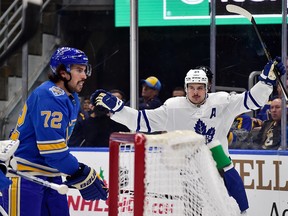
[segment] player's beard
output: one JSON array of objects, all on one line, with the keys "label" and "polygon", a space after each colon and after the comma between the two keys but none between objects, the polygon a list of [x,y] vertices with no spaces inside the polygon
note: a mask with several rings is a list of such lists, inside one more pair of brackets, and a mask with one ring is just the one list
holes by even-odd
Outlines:
[{"label": "player's beard", "polygon": [[80,80],[82,81],[78,81],[77,83],[71,83],[71,81],[69,82],[68,83],[69,90],[72,92],[74,92],[78,93],[82,91],[84,84],[84,80]]},{"label": "player's beard", "polygon": [[199,96],[193,96],[191,97],[193,98],[189,99],[192,103],[196,105],[200,105],[203,104],[204,100],[205,102],[205,96],[204,98],[198,95]]},{"label": "player's beard", "polygon": [[84,81],[79,81],[81,82],[77,82],[75,93],[76,92],[78,92],[76,93],[81,92],[81,90],[82,90],[84,85]]}]

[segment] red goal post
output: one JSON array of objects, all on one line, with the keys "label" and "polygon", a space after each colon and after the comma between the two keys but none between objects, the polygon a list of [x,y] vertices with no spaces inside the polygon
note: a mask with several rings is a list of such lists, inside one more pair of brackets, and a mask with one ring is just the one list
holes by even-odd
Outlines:
[{"label": "red goal post", "polygon": [[236,202],[228,196],[224,183],[217,170],[209,148],[205,144],[204,137],[192,131],[175,131],[162,134],[152,135],[147,135],[140,133],[113,133],[110,138],[109,165],[109,216],[120,216],[127,215],[136,216],[169,215],[174,216],[178,215],[189,216],[197,215],[208,216],[233,216],[239,215],[239,211]]}]

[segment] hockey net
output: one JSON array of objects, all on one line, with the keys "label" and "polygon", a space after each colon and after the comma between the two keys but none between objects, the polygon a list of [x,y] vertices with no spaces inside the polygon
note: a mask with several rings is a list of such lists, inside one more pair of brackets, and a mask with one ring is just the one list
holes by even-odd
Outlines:
[{"label": "hockey net", "polygon": [[146,135],[139,133],[131,134],[113,133],[110,138],[109,175],[109,216],[123,215],[146,216],[158,215],[185,216],[230,216],[239,215],[239,211],[236,203],[233,198],[229,197],[223,181],[218,172],[210,151],[205,144],[204,137],[191,131],[177,131],[154,135]]}]

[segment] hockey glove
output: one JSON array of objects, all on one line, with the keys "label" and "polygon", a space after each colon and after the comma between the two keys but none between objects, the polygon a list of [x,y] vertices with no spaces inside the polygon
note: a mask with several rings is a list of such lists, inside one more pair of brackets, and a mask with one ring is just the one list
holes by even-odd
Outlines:
[{"label": "hockey glove", "polygon": [[241,212],[244,212],[249,208],[248,201],[246,193],[244,186],[244,184],[240,176],[232,164],[228,169],[225,169],[224,167],[224,181],[226,188],[228,191],[229,195],[233,197],[236,201],[239,207]]},{"label": "hockey glove", "polygon": [[0,143],[0,161],[4,161],[4,162],[8,161],[17,149],[19,145],[19,140],[1,140]]},{"label": "hockey glove", "polygon": [[0,163],[0,190],[2,190],[7,189],[12,182],[10,179],[5,176],[5,175],[7,172],[7,168],[5,164],[6,163]]},{"label": "hockey glove", "polygon": [[90,100],[93,106],[101,106],[107,108],[110,112],[114,113],[119,111],[122,110],[122,109],[124,105],[123,101],[118,98],[110,93],[105,91],[106,90],[99,89],[101,90],[97,90],[91,95]]},{"label": "hockey glove", "polygon": [[89,167],[85,164],[79,163],[79,167],[77,172],[71,176],[66,177],[66,182],[63,182],[70,187],[75,188],[79,190],[83,199],[88,200],[97,200],[101,199],[103,200],[107,200],[108,196],[108,189],[105,185],[101,178],[94,169]]},{"label": "hockey glove", "polygon": [[285,68],[282,62],[280,57],[276,57],[273,61],[271,60],[265,65],[264,69],[260,75],[259,77],[259,81],[263,81],[267,84],[271,85],[276,86],[276,77],[274,71],[278,71],[277,72],[280,77],[286,73]]}]

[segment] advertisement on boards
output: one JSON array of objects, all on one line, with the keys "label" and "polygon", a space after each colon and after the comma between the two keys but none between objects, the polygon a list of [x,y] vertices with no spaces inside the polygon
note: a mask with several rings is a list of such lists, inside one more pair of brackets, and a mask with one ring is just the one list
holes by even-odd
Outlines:
[{"label": "advertisement on boards", "polygon": [[[250,206],[249,211],[249,216],[283,216],[288,215],[288,154],[277,155],[276,151],[272,152],[263,150],[265,151],[254,151],[247,154],[240,151],[230,151],[232,159],[236,168],[244,181],[244,183],[248,197]],[[89,216],[95,215],[104,216],[108,216],[108,211],[109,205],[108,201],[87,201],[83,200],[78,190],[70,189],[68,195],[68,201],[71,216],[78,216],[82,215]],[[96,149],[87,151],[83,150],[79,151],[71,151],[71,153],[77,157],[79,161],[91,166],[98,172],[102,172],[106,181],[109,179],[109,155],[108,151],[98,151]]]}]

